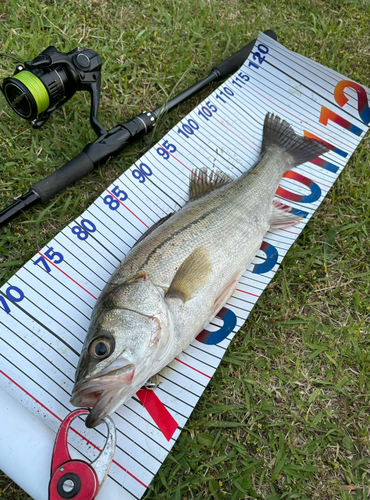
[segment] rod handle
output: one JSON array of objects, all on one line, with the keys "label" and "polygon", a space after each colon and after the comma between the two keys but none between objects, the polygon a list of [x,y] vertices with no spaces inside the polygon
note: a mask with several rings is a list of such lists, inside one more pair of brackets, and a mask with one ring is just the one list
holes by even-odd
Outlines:
[{"label": "rod handle", "polygon": [[30,187],[30,190],[32,190],[38,194],[42,203],[46,202],[62,190],[91,172],[94,168],[94,164],[91,158],[84,152],[82,152],[45,178]]},{"label": "rod handle", "polygon": [[[257,39],[255,39],[250,42],[244,47],[237,52],[232,55],[228,58],[220,63],[212,69],[217,73],[219,73],[218,80],[224,79],[225,78],[236,71],[246,60],[251,52]],[[263,33],[275,40],[277,40],[277,34],[272,30],[267,30]]]}]

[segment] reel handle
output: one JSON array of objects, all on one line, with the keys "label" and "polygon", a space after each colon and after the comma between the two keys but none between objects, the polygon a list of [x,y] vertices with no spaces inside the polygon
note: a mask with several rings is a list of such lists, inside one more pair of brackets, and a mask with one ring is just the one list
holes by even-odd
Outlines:
[{"label": "reel handle", "polygon": [[[253,48],[256,41],[256,38],[247,44],[247,45],[213,68],[213,72],[214,71],[218,73],[218,80],[224,79],[231,74],[237,71],[240,66],[245,62]],[[276,33],[272,30],[267,30],[263,33],[276,41],[277,37]]]}]

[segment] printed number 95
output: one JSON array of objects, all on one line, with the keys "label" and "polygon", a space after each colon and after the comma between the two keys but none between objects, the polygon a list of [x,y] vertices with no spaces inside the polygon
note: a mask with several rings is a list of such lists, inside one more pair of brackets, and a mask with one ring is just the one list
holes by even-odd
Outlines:
[{"label": "printed number 95", "polygon": [[157,153],[161,156],[166,160],[168,160],[170,156],[169,152],[170,153],[175,153],[177,149],[175,145],[172,144],[171,145],[167,139],[163,144],[162,147],[156,149]]}]

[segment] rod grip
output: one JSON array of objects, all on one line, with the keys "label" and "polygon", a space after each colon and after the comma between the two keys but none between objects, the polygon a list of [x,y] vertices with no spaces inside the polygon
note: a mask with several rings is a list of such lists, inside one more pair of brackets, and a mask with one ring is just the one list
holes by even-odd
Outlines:
[{"label": "rod grip", "polygon": [[[224,79],[225,78],[236,71],[245,61],[248,57],[252,50],[256,41],[256,38],[250,42],[244,47],[237,52],[232,55],[228,58],[217,65],[217,66],[212,69],[220,74],[218,80]],[[267,30],[263,33],[275,40],[277,40],[277,34],[272,30]]]},{"label": "rod grip", "polygon": [[62,190],[91,172],[94,168],[94,164],[92,160],[85,152],[82,152],[48,176],[35,184],[29,189],[35,191],[40,197],[42,203],[46,202]]}]

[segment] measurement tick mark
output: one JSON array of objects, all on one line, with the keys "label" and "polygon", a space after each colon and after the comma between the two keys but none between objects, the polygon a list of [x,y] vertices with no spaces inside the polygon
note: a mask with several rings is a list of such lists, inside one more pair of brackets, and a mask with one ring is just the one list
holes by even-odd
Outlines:
[{"label": "measurement tick mark", "polygon": [[106,191],[114,198],[125,208],[135,217],[144,225],[149,229],[149,226],[143,221],[131,210],[118,198],[110,191],[107,189]]},{"label": "measurement tick mark", "polygon": [[41,256],[47,261],[51,264],[61,272],[72,281],[81,288],[92,297],[96,300],[97,300],[97,297],[96,297],[90,292],[66,273],[44,255],[40,252],[38,252],[40,256]]}]

